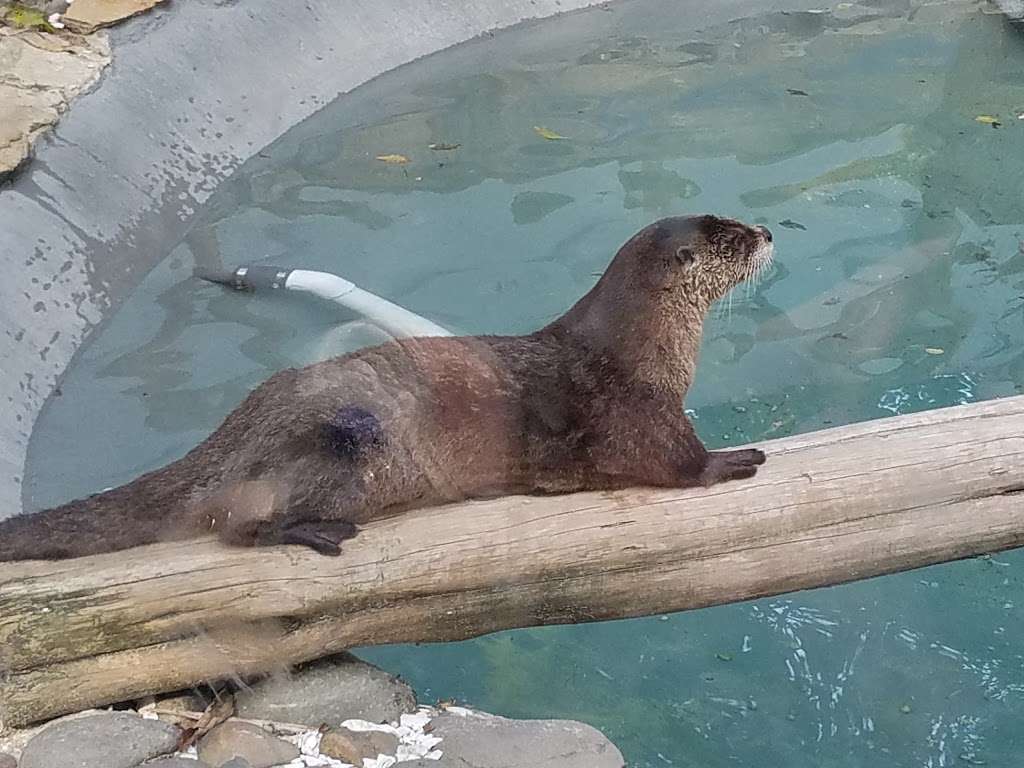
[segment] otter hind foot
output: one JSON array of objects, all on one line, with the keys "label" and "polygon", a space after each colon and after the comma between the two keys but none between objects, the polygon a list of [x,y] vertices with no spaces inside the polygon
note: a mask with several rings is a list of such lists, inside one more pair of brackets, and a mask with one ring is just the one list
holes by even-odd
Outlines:
[{"label": "otter hind foot", "polygon": [[337,556],[341,554],[341,542],[354,537],[358,532],[358,528],[352,523],[342,520],[314,520],[282,523],[279,527],[266,531],[263,537],[255,543],[268,545],[277,544],[306,546],[325,556]]},{"label": "otter hind foot", "polygon": [[758,466],[765,463],[766,457],[763,451],[756,449],[742,449],[731,451],[718,451],[709,453],[708,462],[700,476],[700,483],[706,487],[725,481],[750,478],[756,474]]}]

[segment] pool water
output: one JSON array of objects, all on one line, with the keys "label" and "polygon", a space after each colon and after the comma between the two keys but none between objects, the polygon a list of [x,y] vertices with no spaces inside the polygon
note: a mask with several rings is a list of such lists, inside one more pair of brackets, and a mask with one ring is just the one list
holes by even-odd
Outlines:
[{"label": "pool water", "polygon": [[[982,2],[889,0],[816,6],[808,2],[678,2],[633,0],[481,38],[388,74],[324,109],[250,160],[217,194],[193,228],[81,353],[40,420],[31,445],[25,504],[32,509],[116,484],[180,455],[209,433],[250,388],[276,370],[372,343],[373,333],[337,308],[294,296],[232,294],[189,278],[193,267],[261,262],[331,270],[456,331],[509,333],[528,331],[555,317],[591,286],[619,244],[635,230],[663,215],[710,211],[768,225],[775,235],[777,265],[758,286],[740,287],[709,321],[697,381],[687,401],[704,441],[715,447],[1021,392],[1024,386],[1024,39]],[[630,766],[891,766],[1018,765],[1024,739],[1023,555],[1014,552],[813,592],[650,619],[507,632],[453,645],[366,649],[360,654],[409,679],[423,700],[452,697],[507,716],[579,718],[600,728],[622,748]],[[403,165],[374,159],[391,153],[409,158]],[[88,451],[69,435],[90,435]],[[546,140],[536,126],[567,138]]]}]

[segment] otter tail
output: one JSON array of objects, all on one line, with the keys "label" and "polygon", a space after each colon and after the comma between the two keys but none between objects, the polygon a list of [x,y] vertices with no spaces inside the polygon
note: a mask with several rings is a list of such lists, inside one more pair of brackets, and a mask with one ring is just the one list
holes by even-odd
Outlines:
[{"label": "otter tail", "polygon": [[53,508],[0,521],[0,562],[39,559],[64,559],[120,550],[168,539],[178,538],[168,524],[170,518],[181,516],[168,514],[187,497],[191,485],[183,480],[176,467],[180,461],[143,476],[125,485]]},{"label": "otter tail", "polygon": [[20,515],[7,520],[0,520],[0,562],[11,560],[50,560],[94,554],[132,546],[136,538],[133,526],[125,525],[123,520],[115,520],[93,508],[87,499],[29,515]]}]

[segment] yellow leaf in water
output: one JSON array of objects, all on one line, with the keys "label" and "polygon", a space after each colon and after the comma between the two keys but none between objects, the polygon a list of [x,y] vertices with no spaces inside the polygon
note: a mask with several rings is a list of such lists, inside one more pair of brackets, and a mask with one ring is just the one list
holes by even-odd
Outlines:
[{"label": "yellow leaf in water", "polygon": [[400,154],[386,154],[384,155],[380,155],[375,158],[377,160],[389,164],[406,164],[410,162],[408,157]]},{"label": "yellow leaf in water", "polygon": [[547,128],[539,126],[534,126],[534,131],[541,137],[547,140],[566,140],[568,137],[559,134]]},{"label": "yellow leaf in water", "polygon": [[979,115],[975,117],[975,121],[983,124],[992,125],[999,125],[1000,121],[995,117],[988,115]]},{"label": "yellow leaf in water", "polygon": [[926,353],[930,355],[940,355],[944,354],[944,349],[938,348],[928,347],[930,348],[925,348]]}]

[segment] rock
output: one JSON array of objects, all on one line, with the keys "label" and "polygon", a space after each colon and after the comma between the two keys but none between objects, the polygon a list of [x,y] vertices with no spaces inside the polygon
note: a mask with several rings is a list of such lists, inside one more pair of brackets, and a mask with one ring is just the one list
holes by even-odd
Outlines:
[{"label": "rock", "polygon": [[249,762],[244,759],[239,757],[240,758],[234,758],[223,764],[220,768],[252,768]]},{"label": "rock", "polygon": [[513,720],[481,713],[459,714],[447,710],[431,720],[433,734],[444,739],[435,748],[443,752],[440,761],[423,760],[400,764],[402,768],[519,768],[624,768],[625,762],[619,750],[602,734],[592,727],[579,722],[556,720]]},{"label": "rock", "polygon": [[148,720],[128,712],[108,712],[78,719],[58,722],[44,729],[29,741],[24,750],[19,764],[21,768],[133,768],[143,761],[172,752],[175,748],[180,732],[178,728],[157,720]]},{"label": "rock", "polygon": [[[32,140],[42,131],[57,121],[60,99],[54,94],[38,94],[22,89],[0,84],[0,182],[17,170],[29,155]],[[4,38],[0,38],[0,56],[3,52]]]},{"label": "rock", "polygon": [[102,41],[83,41],[36,31],[17,33],[5,27],[0,33],[0,59],[4,67],[3,84],[22,91],[41,90],[49,92],[48,106],[57,98],[66,101],[95,81],[109,60],[109,47]]},{"label": "rock", "polygon": [[176,713],[204,713],[212,700],[194,691],[184,691],[159,697],[154,700],[154,706],[158,709]]},{"label": "rock", "polygon": [[392,734],[374,731],[368,732],[357,732],[342,728],[325,733],[321,740],[319,749],[321,754],[358,766],[362,764],[362,758],[374,759],[380,755],[395,756],[400,741]]},{"label": "rock", "polygon": [[11,755],[6,753],[0,753],[0,768],[17,768],[17,762],[15,758]]},{"label": "rock", "polygon": [[33,142],[57,120],[71,98],[94,83],[111,58],[105,38],[71,38],[35,31],[16,30],[0,26],[0,102],[0,183],[6,181],[28,158]]},{"label": "rock", "polygon": [[401,714],[416,711],[415,697],[410,687],[387,673],[346,653],[304,665],[291,675],[278,675],[255,683],[250,690],[236,694],[237,715],[242,718],[263,719],[280,722],[301,723],[316,727],[322,723],[336,727],[348,719],[360,719],[376,723],[397,721]]},{"label": "rock", "polygon": [[46,729],[54,726],[59,723],[83,718],[99,714],[105,714],[104,710],[91,709],[68,715],[46,722],[22,728],[0,730],[0,752],[18,756],[22,754],[29,741]]},{"label": "rock", "polygon": [[199,759],[213,766],[221,766],[236,757],[242,758],[250,764],[251,768],[266,768],[287,763],[299,756],[299,751],[296,746],[277,737],[268,731],[252,724],[229,720],[210,731],[200,742],[198,749]]},{"label": "rock", "polygon": [[207,764],[203,762],[188,758],[180,757],[166,757],[142,764],[139,768],[210,768]]},{"label": "rock", "polygon": [[[18,5],[20,5],[39,10],[47,15],[54,13],[63,13],[66,9],[68,5],[67,0],[18,0]],[[0,2],[0,7],[6,3]]]},{"label": "rock", "polygon": [[70,30],[83,34],[89,34],[100,28],[110,26],[130,17],[149,10],[163,0],[75,0],[61,19]]},{"label": "rock", "polygon": [[209,703],[207,699],[197,693],[191,692],[181,692],[162,698],[157,698],[151,707],[156,710],[159,718],[180,726],[191,726],[195,721],[190,717],[186,717],[183,713],[204,713]]}]

